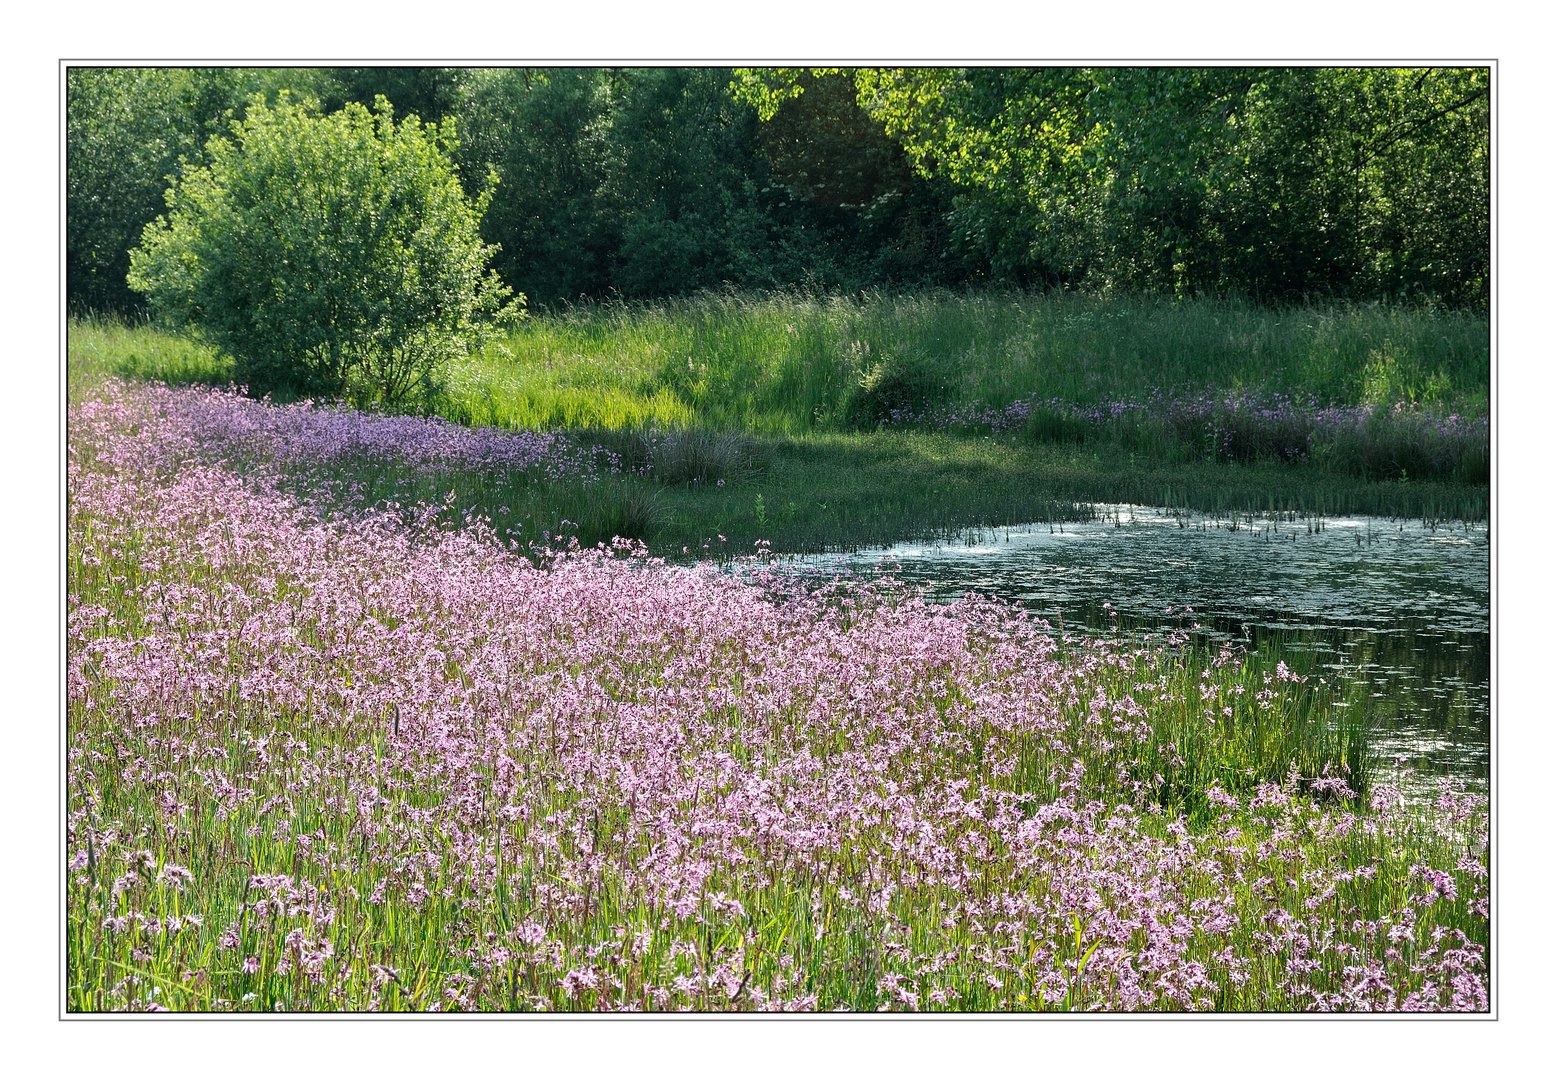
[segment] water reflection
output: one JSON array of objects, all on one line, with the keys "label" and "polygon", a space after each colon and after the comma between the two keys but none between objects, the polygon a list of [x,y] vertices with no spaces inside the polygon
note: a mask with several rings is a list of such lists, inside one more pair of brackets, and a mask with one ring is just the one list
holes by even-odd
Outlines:
[{"label": "water reflection", "polygon": [[1095,521],[1003,529],[971,534],[961,543],[903,543],[884,551],[836,557],[858,573],[889,572],[923,587],[931,600],[948,601],[971,591],[1023,602],[1032,611],[1068,628],[1111,626],[1116,612],[1123,624],[1154,633],[1199,622],[1208,634],[1240,641],[1255,649],[1283,648],[1311,653],[1317,666],[1361,680],[1360,695],[1349,707],[1366,709],[1378,724],[1376,743],[1384,759],[1404,758],[1419,782],[1450,773],[1485,791],[1490,761],[1490,539],[1487,525],[1362,518],[1313,519],[1287,515],[1220,517],[1125,505],[1099,505]]}]

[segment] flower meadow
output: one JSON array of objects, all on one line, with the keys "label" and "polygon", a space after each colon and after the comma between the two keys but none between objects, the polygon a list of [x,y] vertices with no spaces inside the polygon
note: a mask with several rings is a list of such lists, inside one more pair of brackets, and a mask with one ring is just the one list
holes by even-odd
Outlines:
[{"label": "flower meadow", "polygon": [[586,468],[555,442],[501,444],[421,422],[346,416],[350,450],[318,420],[341,411],[278,408],[208,393],[112,383],[71,407],[67,468],[66,999],[69,1010],[514,1010],[1487,1010],[1490,915],[1486,801],[1446,783],[1434,803],[1407,802],[1368,758],[1365,737],[1333,722],[1341,687],[1228,650],[1199,652],[1187,638],[1068,637],[1012,606],[973,598],[941,607],[891,580],[804,580],[778,573],[759,546],[741,574],[654,560],[635,542],[547,549],[503,538],[480,518],[299,497],[297,460],[375,447],[408,471],[451,452],[525,468]]},{"label": "flower meadow", "polygon": [[477,506],[486,508],[494,526],[508,538],[549,543],[566,534],[609,538],[617,531],[640,536],[655,520],[656,461],[624,460],[613,448],[574,441],[562,433],[468,428],[439,417],[387,414],[308,400],[282,406],[246,397],[241,387],[170,387],[160,383],[133,383],[111,377],[101,380],[76,408],[88,424],[107,410],[121,426],[156,434],[159,471],[197,462],[217,466],[242,476],[262,477],[320,515],[353,517],[393,509],[409,524],[421,503],[436,504],[442,517],[459,520]]}]

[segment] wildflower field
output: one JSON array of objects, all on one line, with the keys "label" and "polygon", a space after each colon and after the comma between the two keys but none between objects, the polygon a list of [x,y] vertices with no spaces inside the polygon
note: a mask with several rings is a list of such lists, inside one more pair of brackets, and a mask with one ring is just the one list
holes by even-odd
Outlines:
[{"label": "wildflower field", "polygon": [[1490,999],[1487,803],[1447,782],[1433,803],[1405,800],[1338,705],[1351,688],[1228,650],[1204,652],[1185,634],[1157,643],[1121,635],[1065,636],[1012,606],[972,599],[940,608],[891,580],[813,579],[778,572],[759,543],[737,573],[706,564],[669,565],[632,540],[587,546],[521,531],[437,494],[451,471],[519,499],[564,483],[583,492],[636,483],[619,456],[565,439],[303,405],[283,409],[211,391],[108,381],[72,400],[67,461],[66,1008],[85,1010],[1486,1010]]}]

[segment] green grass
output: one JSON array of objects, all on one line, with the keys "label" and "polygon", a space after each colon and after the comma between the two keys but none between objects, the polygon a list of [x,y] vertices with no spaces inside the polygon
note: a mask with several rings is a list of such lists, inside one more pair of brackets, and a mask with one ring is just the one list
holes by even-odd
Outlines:
[{"label": "green grass", "polygon": [[1313,394],[1329,405],[1402,400],[1485,413],[1490,381],[1490,325],[1484,315],[1358,305],[1317,306],[1272,310],[1230,300],[1168,301],[1061,294],[931,293],[902,296],[870,294],[860,298],[795,296],[708,296],[644,306],[596,305],[568,308],[524,321],[503,344],[451,380],[451,407],[483,422],[546,427],[570,425],[617,426],[645,418],[791,433],[837,427],[860,377],[881,361],[913,364],[945,387],[951,402],[978,401],[998,408],[1018,398],[1058,398],[1085,404],[1161,391],[1251,388]]},{"label": "green grass", "polygon": [[90,317],[70,320],[67,332],[67,390],[73,397],[104,377],[113,376],[133,380],[156,380],[174,385],[191,384],[225,385],[231,381],[232,364],[217,358],[209,348],[190,338],[163,332],[144,322],[127,323],[115,318]]},{"label": "green grass", "polygon": [[[1487,516],[1487,484],[1366,479],[1307,465],[1221,463],[1105,438],[1076,443],[917,431],[851,432],[848,406],[864,375],[883,363],[908,364],[941,389],[944,404],[1059,398],[1080,403],[1143,396],[1153,388],[1249,388],[1309,394],[1336,405],[1405,399],[1484,415],[1490,382],[1487,318],[1473,314],[1351,305],[1268,310],[1233,301],[1175,302],[1066,295],[924,293],[904,296],[706,296],[654,305],[595,305],[566,308],[527,319],[504,340],[450,373],[438,411],[456,422],[571,431],[581,443],[602,443],[631,458],[634,440],[653,427],[725,434],[731,458],[712,471],[652,461],[652,480],[614,481],[588,490],[449,475],[414,478],[415,496],[436,502],[452,490],[461,509],[474,508],[524,540],[568,530],[589,544],[627,529],[667,555],[747,551],[760,538],[782,551],[838,550],[955,534],[964,529],[1077,517],[1089,501],[1132,502],[1227,512],[1357,513],[1453,519]],[[232,368],[197,343],[149,327],[88,318],[69,324],[69,385],[72,396],[104,376],[215,384],[230,382]],[[377,497],[408,495],[407,477],[360,477]]]},{"label": "green grass", "polygon": [[[1014,438],[971,438],[924,432],[887,431],[870,433],[747,438],[735,462],[700,481],[668,483],[652,478],[610,476],[591,484],[539,482],[525,475],[495,476],[446,468],[413,473],[372,462],[342,464],[298,478],[302,495],[322,479],[359,491],[364,502],[446,505],[450,521],[469,511],[488,517],[501,537],[554,546],[559,536],[575,536],[586,546],[620,535],[646,539],[654,552],[672,557],[724,557],[751,553],[756,540],[768,540],[775,551],[805,553],[866,549],[909,539],[956,539],[968,530],[1090,518],[1092,501],[1162,505],[1228,513],[1370,514],[1445,519],[1485,519],[1486,491],[1445,483],[1386,483],[1299,472],[1280,465],[1169,464],[1136,458],[1114,445],[1033,445]],[[611,432],[591,431],[582,441],[612,443]]]},{"label": "green grass", "polygon": [[[1058,398],[1082,404],[1165,391],[1250,388],[1315,395],[1328,405],[1407,400],[1484,414],[1490,387],[1490,326],[1485,314],[1337,304],[1272,310],[1230,300],[1173,301],[1064,294],[928,293],[897,297],[705,296],[653,305],[586,305],[543,313],[522,322],[509,336],[449,374],[447,399],[439,409],[454,419],[524,428],[631,427],[650,421],[790,433],[835,428],[860,377],[884,358],[914,363],[940,378],[949,402],[978,401],[998,408],[1017,398]],[[71,322],[71,364],[82,371],[181,382],[223,382],[231,370],[197,345],[141,326],[88,318]]]}]

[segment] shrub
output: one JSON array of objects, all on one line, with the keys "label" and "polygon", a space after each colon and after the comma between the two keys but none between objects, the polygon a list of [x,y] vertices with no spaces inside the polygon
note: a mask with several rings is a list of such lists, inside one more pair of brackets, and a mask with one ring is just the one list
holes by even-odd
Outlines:
[{"label": "shrub", "polygon": [[208,165],[188,170],[166,194],[169,213],[148,225],[131,259],[130,287],[146,294],[156,317],[171,324],[193,326],[235,362],[235,376],[255,393],[336,394],[393,405],[434,390],[440,367],[483,343],[492,323],[514,317],[521,309],[486,263],[495,250],[479,239],[478,224],[491,195],[491,184],[472,204],[447,153],[457,145],[452,126],[423,125],[413,116],[396,125],[390,104],[380,96],[373,113],[353,102],[337,113],[319,115],[317,102],[294,103],[284,93],[273,109],[255,97],[245,119],[232,125],[236,143],[216,137],[207,146]]}]

